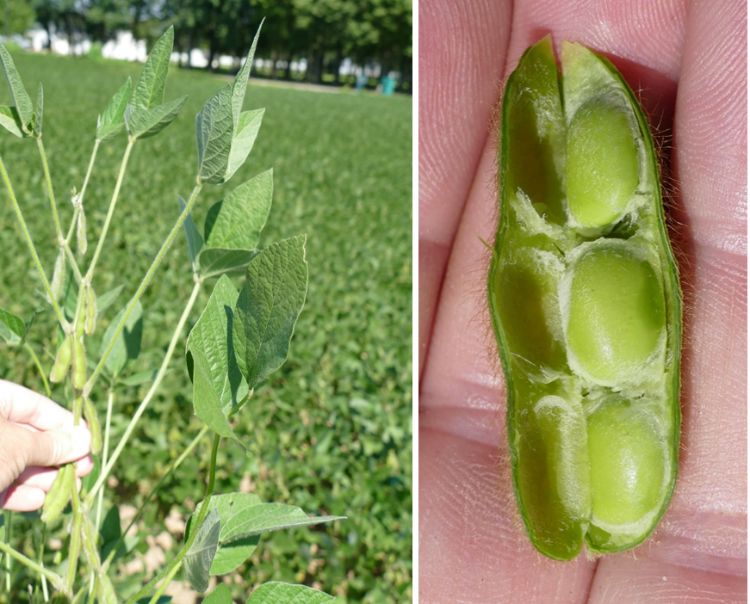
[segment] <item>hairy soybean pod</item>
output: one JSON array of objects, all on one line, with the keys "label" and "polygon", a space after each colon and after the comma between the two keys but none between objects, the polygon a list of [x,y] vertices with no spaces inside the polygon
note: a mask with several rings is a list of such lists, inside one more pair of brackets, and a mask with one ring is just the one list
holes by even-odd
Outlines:
[{"label": "hairy soybean pod", "polygon": [[86,381],[86,355],[84,345],[82,339],[78,337],[72,337],[72,386],[77,390],[81,390],[84,388]]},{"label": "hairy soybean pod", "polygon": [[615,68],[605,59],[577,44],[564,43],[560,76],[549,36],[526,51],[507,83],[502,109],[500,179],[500,219],[489,277],[490,308],[506,380],[508,435],[515,494],[530,540],[542,554],[565,561],[578,555],[585,541],[590,552],[603,553],[631,549],[649,536],[668,506],[676,479],[680,418],[679,397],[681,330],[681,299],[678,275],[665,224],[656,156],[646,119],[633,95]]},{"label": "hairy soybean pod", "polygon": [[91,400],[85,396],[83,404],[83,416],[87,423],[91,436],[91,452],[96,455],[101,451],[102,443],[102,435],[101,426],[96,409]]},{"label": "hairy soybean pod", "polygon": [[86,335],[90,335],[95,331],[97,314],[97,300],[96,295],[92,287],[90,285],[85,288],[84,293],[85,296],[83,306],[84,332]]},{"label": "hairy soybean pod", "polygon": [[58,383],[63,381],[67,375],[71,364],[72,350],[72,341],[73,339],[71,335],[66,335],[65,339],[58,349],[56,354],[54,363],[50,373],[49,380],[54,383]]},{"label": "hairy soybean pod", "polygon": [[70,499],[71,490],[75,485],[75,467],[71,464],[67,464],[59,469],[58,473],[52,485],[45,498],[42,510],[41,518],[44,523],[51,524],[55,522],[62,514]]}]

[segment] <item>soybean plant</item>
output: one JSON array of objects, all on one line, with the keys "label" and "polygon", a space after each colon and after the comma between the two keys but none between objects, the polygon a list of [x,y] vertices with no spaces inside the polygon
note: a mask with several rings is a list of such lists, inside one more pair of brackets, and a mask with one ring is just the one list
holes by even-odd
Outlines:
[{"label": "soybean plant", "polygon": [[626,83],[610,62],[578,44],[562,43],[562,76],[559,76],[549,36],[527,50],[508,81],[503,100],[500,167],[501,201],[500,220],[489,277],[489,301],[506,381],[508,434],[515,494],[531,542],[542,554],[565,561],[579,554],[584,540],[592,553],[616,552],[634,547],[648,537],[667,508],[675,484],[678,456],[680,413],[681,296],[677,268],[667,236],[655,150],[646,118]]},{"label": "soybean plant", "polygon": [[[186,98],[165,101],[165,88],[174,35],[171,27],[156,41],[135,83],[127,79],[98,117],[91,156],[80,191],[72,199],[74,208],[69,228],[63,229],[43,141],[43,86],[33,104],[7,49],[0,44],[0,59],[14,105],[0,107],[0,125],[11,134],[37,143],[58,250],[51,278],[42,263],[4,161],[0,156],[0,177],[57,328],[53,343],[57,350],[52,368],[47,370],[28,340],[31,322],[0,309],[0,336],[7,344],[24,348],[37,368],[48,395],[68,399],[76,423],[85,420],[92,432],[92,452],[100,459],[91,487],[78,492],[72,464],[60,469],[40,515],[52,535],[61,528],[69,538],[54,566],[44,566],[44,554],[31,558],[6,541],[0,544],[8,570],[14,560],[38,574],[45,602],[50,600],[49,588],[76,602],[158,602],[171,580],[183,569],[194,590],[206,591],[210,577],[230,573],[249,558],[264,533],[337,520],[330,516],[309,516],[294,505],[262,502],[255,494],[214,492],[217,452],[223,439],[235,439],[234,422],[258,385],[285,362],[295,325],[305,301],[308,277],[303,234],[261,246],[261,237],[271,206],[274,179],[270,169],[237,186],[208,209],[205,226],[201,231],[190,215],[207,185],[226,184],[250,154],[261,126],[263,110],[242,110],[260,28],[237,76],[208,99],[196,117],[198,163],[195,181],[186,201],[180,200],[180,212],[130,300],[111,320],[102,337],[97,337],[97,329],[122,287],[99,294],[95,290],[95,279],[133,150],[140,140],[159,134],[176,118]],[[205,424],[155,487],[130,524],[137,523],[157,489],[205,436],[210,436],[210,458],[203,497],[190,517],[183,544],[174,558],[144,586],[122,593],[113,577],[120,559],[134,544],[125,545],[126,528],[107,544],[100,543],[104,490],[140,420],[159,389],[201,291],[211,287],[210,298],[187,336],[187,373],[192,381],[194,414]],[[143,328],[141,300],[174,242],[184,230],[194,285],[167,346],[166,352],[147,392],[114,444],[112,418],[118,386],[142,382],[143,376],[128,375],[127,365],[139,355]],[[125,144],[109,206],[86,270],[82,270],[87,251],[86,192],[100,147],[120,140],[124,134]],[[334,598],[301,585],[267,583],[253,592],[247,602],[324,602]],[[231,603],[230,590],[223,584],[206,600],[218,604]],[[5,536],[11,534],[6,513]]]}]

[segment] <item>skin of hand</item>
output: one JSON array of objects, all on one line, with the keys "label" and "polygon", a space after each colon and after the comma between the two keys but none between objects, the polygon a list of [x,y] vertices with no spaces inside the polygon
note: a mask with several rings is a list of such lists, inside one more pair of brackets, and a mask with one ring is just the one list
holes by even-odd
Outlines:
[{"label": "skin of hand", "polygon": [[[423,604],[461,603],[704,602],[746,602],[746,497],[747,491],[746,442],[746,6],[741,0],[713,2],[674,0],[574,0],[476,1],[422,0],[420,7],[419,173],[420,177],[420,372],[419,595]],[[667,204],[672,240],[679,263],[685,302],[681,401],[683,414],[679,474],[671,505],[653,536],[633,551],[594,559],[584,555],[564,564],[538,555],[526,537],[512,489],[505,422],[505,388],[487,306],[486,281],[490,257],[484,242],[493,242],[497,225],[497,123],[503,85],[524,50],[549,32],[558,49],[562,39],[578,41],[610,58],[637,93],[663,146]]]},{"label": "skin of hand", "polygon": [[72,414],[44,396],[11,382],[0,380],[0,507],[14,511],[32,511],[41,508],[45,498],[58,472],[57,465],[76,462],[76,473],[78,477],[86,476],[94,467],[90,456],[91,436],[84,422],[74,427]]}]

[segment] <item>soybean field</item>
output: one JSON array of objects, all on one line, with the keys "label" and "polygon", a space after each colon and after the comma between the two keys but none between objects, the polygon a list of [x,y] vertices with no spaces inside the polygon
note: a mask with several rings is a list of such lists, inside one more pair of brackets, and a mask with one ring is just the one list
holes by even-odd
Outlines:
[{"label": "soybean field", "polygon": [[[263,124],[250,160],[226,186],[205,186],[194,217],[202,225],[208,207],[234,186],[271,167],[274,171],[274,200],[264,239],[274,240],[306,232],[310,281],[308,294],[286,365],[256,392],[240,418],[240,444],[227,443],[219,454],[216,493],[244,490],[267,500],[295,504],[309,513],[348,516],[346,521],[265,536],[250,561],[238,569],[243,581],[232,585],[238,600],[246,587],[270,580],[306,583],[353,602],[405,602],[411,599],[411,99],[349,92],[328,93],[264,85],[251,80],[245,108],[266,108]],[[116,219],[94,288],[98,293],[124,286],[101,329],[128,301],[178,214],[178,196],[186,197],[192,189],[196,158],[194,117],[203,103],[228,77],[173,68],[167,86],[167,97],[190,96],[178,119],[156,138],[143,140],[135,149],[116,212]],[[128,75],[136,76],[141,65],[91,59],[13,53],[28,90],[44,82],[45,113],[44,136],[64,225],[72,215],[71,188],[81,185],[93,143],[97,115]],[[106,508],[116,507],[124,524],[169,466],[201,428],[192,411],[191,388],[183,352],[187,327],[168,375],[114,472]],[[120,584],[138,583],[172,556],[181,542],[184,522],[202,496],[209,451],[206,438],[161,489],[127,544],[137,552],[119,571]],[[174,326],[193,285],[185,240],[178,240],[145,297],[142,353],[127,370],[135,374],[157,369]],[[51,273],[56,251],[35,145],[28,140],[18,140],[2,132],[0,148],[46,270]],[[25,317],[42,304],[39,282],[3,190],[0,194],[0,306]],[[98,237],[125,144],[122,136],[103,143],[86,196],[89,238]],[[42,390],[32,365],[21,352],[0,347],[0,376]],[[116,441],[148,387],[147,383],[121,390],[114,407],[113,436]],[[42,361],[49,369],[53,353],[51,316],[47,313],[31,326],[31,340],[47,349]],[[100,410],[105,393],[100,386],[92,395]],[[0,105],[9,103],[4,81],[0,87]],[[202,309],[211,287],[207,287],[195,309]]]}]

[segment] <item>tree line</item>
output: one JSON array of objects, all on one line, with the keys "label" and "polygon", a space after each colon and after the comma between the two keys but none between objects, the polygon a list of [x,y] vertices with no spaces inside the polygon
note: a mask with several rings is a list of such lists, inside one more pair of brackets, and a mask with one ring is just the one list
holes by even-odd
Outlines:
[{"label": "tree line", "polygon": [[[53,33],[74,42],[84,38],[103,44],[115,38],[118,31],[130,30],[137,39],[145,39],[150,44],[170,24],[175,24],[175,51],[187,53],[192,49],[203,49],[208,61],[207,69],[217,69],[219,55],[243,56],[262,18],[266,19],[256,56],[271,60],[272,67],[263,75],[289,79],[301,78],[311,82],[342,84],[339,69],[346,58],[359,66],[379,66],[382,75],[393,71],[400,73],[400,88],[409,90],[411,85],[411,0],[4,0],[0,13],[0,33],[6,35],[24,32],[36,25],[46,31],[49,39]],[[293,73],[292,64],[303,60],[307,63],[304,73]]]}]

